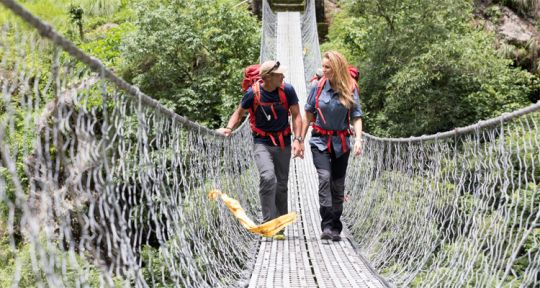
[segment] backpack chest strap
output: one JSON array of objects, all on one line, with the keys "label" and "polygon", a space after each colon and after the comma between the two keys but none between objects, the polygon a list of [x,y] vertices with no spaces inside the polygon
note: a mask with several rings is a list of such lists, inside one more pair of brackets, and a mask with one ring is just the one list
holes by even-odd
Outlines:
[{"label": "backpack chest strap", "polygon": [[252,88],[254,95],[254,99],[252,108],[253,112],[254,115],[258,106],[270,106],[273,115],[276,121],[278,117],[274,107],[276,104],[280,104],[284,107],[287,112],[289,108],[287,98],[284,90],[284,86],[283,82],[277,89],[278,89],[278,93],[280,100],[279,102],[261,102],[261,99],[260,82],[256,82],[252,87]]},{"label": "backpack chest strap", "polygon": [[333,135],[339,136],[341,141],[342,151],[344,154],[348,149],[347,150],[346,138],[347,136],[352,135],[352,133],[351,129],[339,130],[327,130],[321,127],[314,124],[312,126],[314,132],[323,136],[327,136],[327,148],[329,152],[331,151],[331,147],[332,147],[331,143],[332,137]]},{"label": "backpack chest strap", "polygon": [[[278,146],[279,141],[279,146],[283,151],[284,147],[285,149],[284,136],[288,136],[291,135],[291,130],[290,126],[287,126],[287,128],[283,130],[279,131],[272,131],[274,132],[265,131],[261,129],[256,127],[252,127],[252,131],[256,134],[263,137],[269,137],[274,145],[274,146]],[[278,138],[278,142],[276,140],[276,136]]]},{"label": "backpack chest strap", "polygon": [[[320,80],[318,84],[317,91],[315,97],[315,107],[317,111],[320,116],[323,123],[326,124],[326,121],[323,114],[319,104],[319,99],[323,89],[327,80],[327,78],[323,76]],[[358,86],[357,85],[355,81],[353,89],[357,89]],[[350,118],[350,109],[349,109],[347,117],[348,117],[348,122]]]}]

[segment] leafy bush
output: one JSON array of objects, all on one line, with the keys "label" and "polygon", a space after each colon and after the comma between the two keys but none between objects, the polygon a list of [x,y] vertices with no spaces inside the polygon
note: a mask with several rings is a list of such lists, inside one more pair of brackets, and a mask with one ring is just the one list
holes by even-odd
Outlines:
[{"label": "leafy bush", "polygon": [[466,126],[479,120],[492,117],[528,104],[530,95],[535,87],[533,75],[511,67],[511,62],[503,59],[494,52],[494,37],[472,27],[472,7],[470,1],[415,0],[397,1],[349,0],[341,16],[337,17],[338,25],[331,26],[329,36],[331,42],[323,47],[343,49],[350,61],[361,68],[361,99],[366,115],[366,129],[374,134],[384,136],[406,136],[428,134],[449,130],[457,126]]},{"label": "leafy bush", "polygon": [[[28,243],[22,244],[15,249],[10,245],[4,235],[0,235],[0,287],[42,287],[44,283],[47,283],[45,272],[42,270],[34,270],[44,263],[34,266],[36,260],[45,255],[37,255],[32,250],[32,245]],[[67,253],[55,253],[54,267],[47,268],[53,268],[55,272],[62,276],[61,282],[67,287],[78,287],[82,285],[87,285],[90,287],[99,287],[101,282],[98,270],[79,255],[70,255]],[[41,240],[40,247],[48,247],[45,242]],[[119,284],[119,278],[112,279]],[[1,222],[0,227],[3,227]]]},{"label": "leafy bush", "polygon": [[174,0],[159,4],[146,0],[141,3],[137,10],[138,17],[137,28],[128,39],[124,55],[126,62],[124,77],[139,86],[144,91],[181,115],[209,126],[219,125],[233,110],[241,97],[240,88],[243,67],[256,61],[259,51],[259,22],[245,9],[232,8],[236,1],[228,0],[213,1],[201,0]]},{"label": "leafy bush", "polygon": [[374,123],[385,128],[384,131],[391,135],[404,136],[445,131],[471,124],[479,120],[498,116],[505,112],[513,111],[529,104],[527,97],[532,81],[532,74],[509,67],[510,61],[499,58],[492,49],[486,49],[493,40],[478,32],[473,32],[465,37],[454,35],[445,41],[430,46],[428,52],[413,58],[388,80],[385,94],[385,105],[380,112],[388,118]]},{"label": "leafy bush", "polygon": [[127,0],[78,0],[73,3],[75,5],[80,5],[87,15],[98,16],[110,16],[122,6],[126,4]]},{"label": "leafy bush", "polygon": [[[127,22],[111,28],[105,31],[100,31],[101,29],[93,33],[97,34],[101,34],[101,36],[97,36],[93,41],[82,43],[80,47],[86,52],[102,61],[107,67],[112,68],[119,67],[123,64],[121,54],[121,47],[123,43],[122,40],[124,36],[134,30],[135,26],[131,22]],[[95,36],[90,33],[90,37]]]}]

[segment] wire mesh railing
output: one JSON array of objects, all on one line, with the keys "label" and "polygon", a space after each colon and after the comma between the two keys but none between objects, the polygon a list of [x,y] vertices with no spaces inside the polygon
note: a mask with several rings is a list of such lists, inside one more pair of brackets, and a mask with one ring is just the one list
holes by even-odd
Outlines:
[{"label": "wire mesh railing", "polygon": [[[0,81],[2,89],[0,109],[0,235],[3,257],[13,263],[0,272],[3,286],[138,286],[215,287],[236,285],[246,278],[258,244],[220,205],[206,200],[206,191],[218,186],[238,200],[253,218],[257,218],[256,172],[252,162],[249,126],[245,125],[228,140],[160,106],[157,102],[116,76],[97,60],[86,55],[12,0],[0,0],[3,5],[22,17],[41,34],[27,33],[12,25],[3,26],[0,42]],[[534,287],[540,285],[540,188],[539,103],[522,110],[468,127],[435,135],[402,139],[380,138],[366,134],[363,157],[352,159],[347,180],[348,199],[345,214],[350,229],[373,266],[391,282],[398,286],[441,287]],[[302,29],[304,50],[305,76],[310,77],[321,63],[312,0],[307,0]],[[275,14],[265,11],[261,60],[274,59],[276,43]]]},{"label": "wire mesh railing", "polygon": [[[358,243],[372,264],[388,281],[400,287],[534,287],[540,285],[540,141],[539,128],[540,102],[529,107],[466,127],[428,136],[395,139],[365,135],[364,156],[351,159],[347,177],[348,202],[345,206],[345,217]],[[303,27],[306,79],[315,74],[315,69],[320,66],[319,44],[316,34],[313,0],[307,1]]]},{"label": "wire mesh railing", "polygon": [[540,282],[540,211],[540,182],[539,103],[517,112],[448,133],[405,139],[381,139],[367,134],[363,157],[353,160],[347,180],[349,202],[345,213],[354,235],[375,268],[391,282],[399,286],[430,287],[537,287]]},{"label": "wire mesh railing", "polygon": [[8,24],[3,27],[0,42],[0,80],[2,91],[0,106],[0,198],[2,253],[9,260],[0,273],[0,287],[84,287],[113,286],[210,287],[233,286],[249,277],[250,262],[256,252],[258,241],[238,224],[221,205],[207,200],[207,192],[216,186],[239,200],[247,211],[256,218],[257,212],[255,169],[251,160],[251,144],[246,140],[250,135],[247,129],[237,132],[231,139],[227,139],[162,107],[154,100],[117,77],[96,59],[91,58],[13,1],[3,0],[3,4],[35,27],[41,36]]}]

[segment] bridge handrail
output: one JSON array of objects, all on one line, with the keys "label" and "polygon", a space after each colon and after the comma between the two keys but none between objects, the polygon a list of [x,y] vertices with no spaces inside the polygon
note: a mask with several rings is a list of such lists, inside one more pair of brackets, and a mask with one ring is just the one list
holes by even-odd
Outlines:
[{"label": "bridge handrail", "polygon": [[[4,5],[37,29],[40,34],[55,43],[72,56],[78,59],[89,66],[94,72],[98,73],[131,95],[138,98],[143,103],[158,110],[163,113],[169,116],[174,120],[189,128],[198,130],[204,133],[219,136],[223,135],[198,123],[190,120],[183,116],[179,115],[162,105],[156,100],[142,92],[134,85],[130,84],[118,76],[104,65],[96,58],[88,55],[80,49],[72,42],[61,35],[51,26],[45,23],[40,19],[32,14],[14,0],[0,0]],[[477,129],[493,126],[509,121],[520,116],[534,112],[540,109],[540,100],[538,102],[529,106],[510,113],[504,113],[500,116],[486,120],[482,120],[474,124],[468,126],[456,128],[445,132],[428,135],[406,137],[398,138],[380,137],[367,133],[363,133],[367,138],[380,141],[387,142],[401,143],[406,142],[416,142],[454,137],[458,135],[469,133]],[[241,129],[246,125],[245,120],[240,127]]]},{"label": "bridge handrail", "polygon": [[0,0],[4,5],[37,29],[40,35],[49,39],[75,58],[88,65],[94,72],[98,73],[132,96],[135,97],[144,104],[156,109],[170,117],[174,120],[191,129],[198,130],[204,134],[221,135],[215,131],[179,115],[162,105],[156,100],[140,91],[138,87],[130,84],[118,76],[104,65],[101,61],[94,57],[88,55],[80,49],[72,42],[61,35],[50,25],[44,22],[15,1],[13,0]]},{"label": "bridge handrail", "polygon": [[509,113],[504,113],[500,116],[485,120],[482,120],[476,123],[464,127],[460,127],[444,132],[428,135],[417,136],[398,138],[392,138],[378,137],[367,133],[363,133],[367,138],[379,141],[396,143],[411,142],[418,142],[430,140],[449,138],[469,133],[480,129],[494,126],[505,123],[518,117],[540,110],[540,100],[539,102]]}]

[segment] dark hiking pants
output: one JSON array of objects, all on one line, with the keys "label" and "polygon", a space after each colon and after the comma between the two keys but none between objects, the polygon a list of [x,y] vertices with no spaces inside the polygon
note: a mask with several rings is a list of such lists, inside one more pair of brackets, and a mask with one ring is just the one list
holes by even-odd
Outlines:
[{"label": "dark hiking pants", "polygon": [[320,151],[315,147],[312,146],[311,149],[313,157],[313,161],[317,171],[319,183],[319,198],[321,221],[321,228],[323,231],[328,228],[339,233],[342,231],[343,227],[341,220],[340,220],[343,210],[346,171],[347,169],[350,150],[336,159],[335,153],[326,151]]}]

